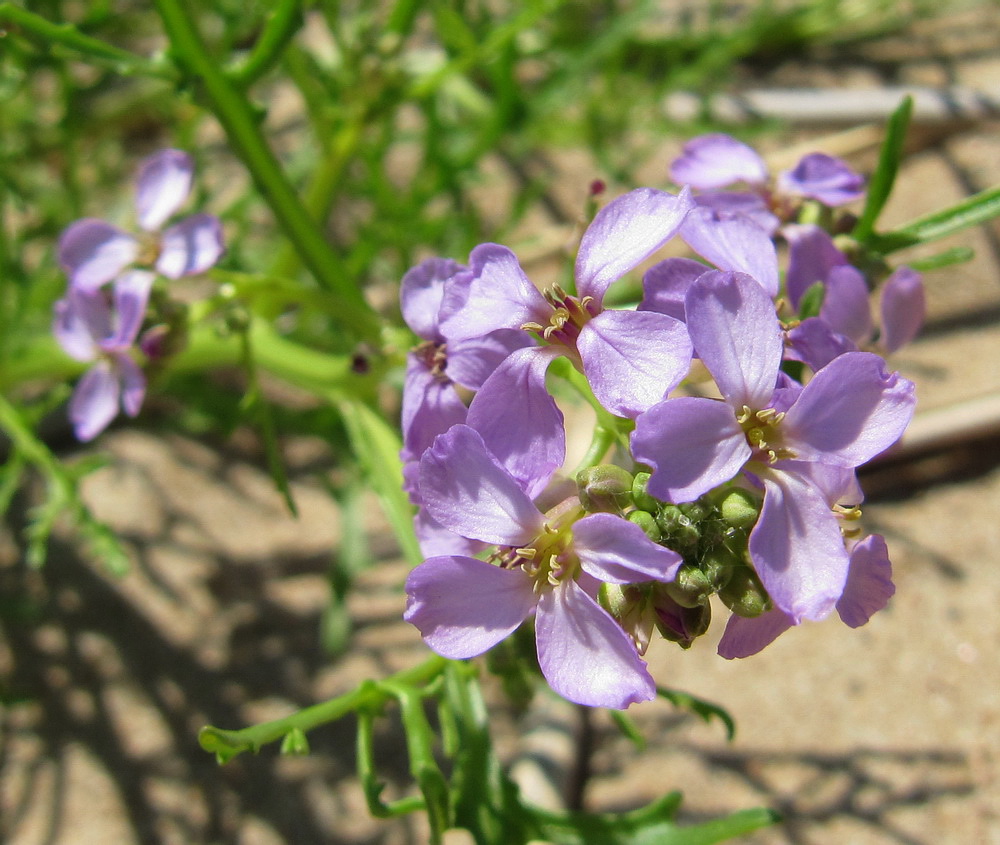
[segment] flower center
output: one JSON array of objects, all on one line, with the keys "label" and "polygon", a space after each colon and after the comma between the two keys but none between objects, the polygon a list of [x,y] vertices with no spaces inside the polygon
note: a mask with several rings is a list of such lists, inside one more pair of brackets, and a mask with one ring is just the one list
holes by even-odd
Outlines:
[{"label": "flower center", "polygon": [[794,451],[782,445],[779,426],[786,414],[771,408],[755,411],[744,405],[741,412],[736,417],[754,454],[772,464],[781,459],[791,459],[796,457]]},{"label": "flower center", "polygon": [[557,284],[543,292],[544,297],[553,310],[547,326],[534,322],[524,323],[521,328],[537,335],[546,342],[575,348],[576,339],[583,326],[600,311],[593,297],[587,295],[581,299],[568,294]]},{"label": "flower center", "polygon": [[425,365],[433,377],[439,381],[448,382],[449,380],[445,372],[447,364],[447,352],[445,343],[439,343],[432,341],[424,341],[415,347],[413,351]]},{"label": "flower center", "polygon": [[574,578],[579,570],[579,561],[572,549],[572,524],[584,515],[584,511],[578,499],[571,497],[547,512],[542,532],[524,547],[499,549],[491,557],[503,568],[511,569],[519,566],[534,581],[534,590],[539,593],[544,589],[555,586],[567,578]]}]

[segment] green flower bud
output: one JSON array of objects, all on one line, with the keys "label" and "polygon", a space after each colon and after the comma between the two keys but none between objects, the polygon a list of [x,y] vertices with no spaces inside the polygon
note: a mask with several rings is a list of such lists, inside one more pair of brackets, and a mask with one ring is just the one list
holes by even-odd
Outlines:
[{"label": "green flower bud", "polygon": [[631,501],[633,479],[630,473],[620,467],[608,464],[590,467],[580,471],[576,477],[580,501],[587,512],[601,512],[620,513]]},{"label": "green flower bud", "polygon": [[737,568],[746,567],[742,556],[734,552],[725,545],[717,545],[707,551],[700,560],[700,569],[716,591],[720,590],[727,585]]},{"label": "green flower bud", "polygon": [[679,569],[674,581],[664,584],[663,588],[668,595],[681,606],[685,608],[691,608],[706,604],[714,591],[714,587],[707,575],[696,566],[689,564],[684,564]]},{"label": "green flower bud", "polygon": [[737,487],[732,487],[712,492],[712,496],[724,522],[733,527],[746,530],[754,526],[758,517],[761,505],[761,498],[753,491]]},{"label": "green flower bud", "polygon": [[633,502],[638,509],[652,513],[656,512],[662,505],[662,503],[648,494],[647,489],[648,483],[651,476],[649,472],[637,472],[634,476],[632,490]]},{"label": "green flower bud", "polygon": [[728,583],[719,591],[719,595],[724,604],[736,614],[748,618],[753,618],[762,614],[771,608],[770,599],[756,574],[750,566],[741,566],[734,570]]},{"label": "green flower bud", "polygon": [[711,505],[700,500],[681,504],[677,506],[683,514],[689,518],[692,523],[698,523],[709,517],[712,513]]},{"label": "green flower bud", "polygon": [[688,516],[683,513],[677,505],[663,505],[657,516],[656,520],[664,536],[670,540],[670,547],[682,552],[687,551],[693,551],[697,546],[700,539],[700,533],[699,529]]},{"label": "green flower bud", "polygon": [[661,539],[662,533],[653,515],[645,510],[634,510],[627,515],[628,520],[638,525],[652,541],[658,543]]},{"label": "green flower bud", "polygon": [[689,608],[677,604],[662,588],[654,591],[653,604],[656,614],[656,628],[663,637],[669,641],[678,643],[682,648],[688,649],[695,639],[707,632],[711,621],[711,603]]}]

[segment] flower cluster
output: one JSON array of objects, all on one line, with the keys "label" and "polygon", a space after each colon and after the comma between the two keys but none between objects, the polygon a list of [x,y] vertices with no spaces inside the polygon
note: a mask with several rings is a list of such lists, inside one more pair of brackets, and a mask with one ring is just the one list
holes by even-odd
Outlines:
[{"label": "flower cluster", "polygon": [[[913,417],[914,384],[888,369],[882,356],[915,336],[924,315],[918,274],[898,267],[883,287],[881,331],[875,331],[869,310],[870,292],[881,280],[850,264],[850,245],[830,234],[844,227],[836,207],[861,196],[864,180],[843,162],[816,153],[769,185],[765,165],[753,150],[726,136],[712,135],[688,143],[670,173],[685,186],[676,194],[643,187],[601,208],[581,238],[571,291],[557,284],[541,291],[529,280],[512,251],[495,243],[477,246],[465,265],[441,259],[426,261],[405,275],[401,293],[404,318],[423,341],[410,355],[404,392],[402,460],[426,560],[409,575],[405,616],[436,652],[454,659],[483,654],[533,616],[539,668],[554,691],[580,704],[618,708],[653,697],[656,690],[642,657],[655,632],[685,648],[709,628],[713,595],[732,612],[718,651],[727,658],[752,655],[790,627],[837,612],[848,626],[862,625],[894,592],[885,540],[860,534],[857,468],[896,442]],[[564,417],[547,383],[562,374],[598,410],[598,444],[570,481],[560,477],[567,453]],[[628,308],[609,307],[608,289],[677,236],[702,259],[666,258],[645,271],[641,301]],[[781,273],[775,240],[789,243],[790,265]],[[741,181],[746,189],[718,192]]]},{"label": "flower cluster", "polygon": [[86,442],[108,427],[121,408],[132,417],[138,413],[144,398],[147,379],[134,357],[136,346],[148,357],[155,357],[162,344],[162,327],[155,327],[139,338],[156,275],[174,279],[203,272],[213,266],[224,253],[220,220],[210,214],[195,214],[163,228],[185,202],[193,186],[193,160],[182,151],[167,148],[142,162],[136,178],[135,212],[140,233],[132,234],[100,219],[87,218],[74,222],[63,232],[58,245],[58,258],[70,281],[65,296],[54,304],[53,334],[66,353],[77,360],[94,363],[77,384],[68,410],[77,438]]}]

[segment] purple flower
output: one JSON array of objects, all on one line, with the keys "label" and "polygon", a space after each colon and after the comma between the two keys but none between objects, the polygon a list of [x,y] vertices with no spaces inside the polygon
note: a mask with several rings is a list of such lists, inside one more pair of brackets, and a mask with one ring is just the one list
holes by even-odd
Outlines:
[{"label": "purple flower", "polygon": [[692,284],[685,299],[685,313],[696,353],[715,379],[723,400],[685,397],[664,400],[637,418],[631,442],[634,457],[652,467],[649,494],[671,502],[691,501],[742,472],[764,489],[763,508],[748,543],[752,562],[774,604],[795,620],[821,618],[832,609],[843,589],[848,563],[837,523],[830,510],[824,475],[852,470],[896,442],[910,420],[915,402],[912,382],[886,371],[882,359],[872,353],[852,352],[840,356],[814,375],[805,387],[790,386],[779,375],[783,346],[782,331],[771,300],[757,282],[744,274],[716,272],[705,273]]},{"label": "purple flower", "polygon": [[552,473],[541,465],[531,480],[518,479],[501,463],[474,429],[459,424],[437,438],[420,462],[420,487],[425,506],[436,521],[454,533],[498,547],[488,562],[456,554],[431,557],[411,572],[406,585],[408,600],[404,618],[416,626],[429,646],[444,657],[462,659],[479,655],[509,635],[534,612],[539,665],[548,683],[558,694],[580,704],[620,709],[655,696],[655,686],[629,635],[594,599],[600,582],[624,584],[673,579],[681,560],[677,554],[650,541],[638,526],[610,513],[585,515],[578,499],[571,497],[543,514],[525,490]]},{"label": "purple flower", "polygon": [[95,362],[77,384],[68,410],[77,439],[88,442],[106,428],[121,408],[130,416],[137,416],[144,398],[146,382],[142,371],[131,357],[131,351],[144,317],[147,300],[153,283],[153,274],[135,269],[124,273],[116,279],[111,296],[102,291],[90,293],[70,286],[65,298],[55,302],[53,331],[57,340],[68,355],[79,361]]},{"label": "purple flower", "polygon": [[149,157],[141,164],[136,180],[136,215],[141,234],[136,236],[102,220],[90,218],[81,219],[70,225],[61,236],[58,249],[59,260],[74,287],[90,294],[132,265],[149,266],[170,279],[202,272],[215,264],[223,253],[221,223],[214,215],[195,214],[163,230],[163,225],[181,206],[190,192],[193,178],[193,161],[185,152],[169,149]]},{"label": "purple flower", "polygon": [[[693,205],[687,190],[677,197],[650,189],[638,189],[614,200],[601,210],[583,235],[575,266],[577,295],[570,295],[557,286],[543,294],[528,280],[512,251],[497,244],[483,244],[472,251],[469,262],[470,276],[467,287],[457,286],[445,298],[456,306],[441,328],[450,341],[476,338],[501,328],[529,330],[573,362],[586,376],[597,399],[613,414],[631,418],[655,403],[680,382],[689,368],[692,348],[682,323],[661,313],[603,309],[603,299],[610,285],[662,246],[677,232]],[[518,397],[509,394],[495,400],[517,405]],[[528,367],[529,355],[521,360]]]}]

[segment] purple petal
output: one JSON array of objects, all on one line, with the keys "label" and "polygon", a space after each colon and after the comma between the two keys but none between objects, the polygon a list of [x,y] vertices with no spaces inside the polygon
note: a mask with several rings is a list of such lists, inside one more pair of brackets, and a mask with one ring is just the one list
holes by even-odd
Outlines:
[{"label": "purple petal", "polygon": [[107,427],[119,412],[120,385],[118,377],[110,361],[102,359],[83,375],[74,390],[69,407],[69,416],[77,438],[84,442],[91,440]]},{"label": "purple petal", "polygon": [[604,311],[588,322],[580,332],[577,343],[584,370],[595,396],[606,409],[621,417],[633,418],[663,399],[689,372],[692,355],[691,341],[684,323],[665,315],[650,311]]},{"label": "purple petal", "polygon": [[417,627],[426,643],[437,653],[450,659],[462,659],[479,655],[512,633],[528,617],[536,602],[532,580],[519,569],[504,569],[473,558],[461,556],[432,557],[411,571],[406,583],[407,605],[403,618]]},{"label": "purple petal", "polygon": [[630,638],[620,626],[574,581],[568,580],[542,593],[539,599],[536,618],[536,636],[539,664],[545,678],[554,691],[568,700],[582,705],[624,709],[634,702],[652,700],[656,694],[654,682]]},{"label": "purple petal", "polygon": [[190,156],[179,150],[167,149],[147,158],[141,165],[136,178],[136,210],[140,227],[147,231],[157,231],[167,219],[177,212],[186,199],[192,186],[194,165]]},{"label": "purple petal", "polygon": [[848,557],[837,520],[821,492],[805,478],[792,471],[769,470],[757,474],[764,484],[765,492],[761,514],[750,536],[749,549],[754,568],[775,605],[791,617],[796,624],[804,618],[815,620],[824,618],[833,608],[843,591],[847,575]]},{"label": "purple petal", "polygon": [[523,546],[543,529],[543,517],[517,482],[488,451],[479,433],[466,425],[456,425],[438,437],[421,458],[419,481],[420,495],[430,515],[445,528],[465,537],[490,543],[511,546]]},{"label": "purple petal", "polygon": [[423,339],[438,342],[444,340],[439,331],[439,315],[447,283],[465,267],[450,259],[431,258],[408,270],[400,284],[400,299],[402,315],[406,323],[415,334]]},{"label": "purple petal", "polygon": [[149,296],[155,278],[152,273],[140,270],[133,270],[125,273],[116,280],[114,286],[114,306],[117,323],[114,333],[100,344],[105,351],[119,351],[127,349],[133,345],[144,320]]},{"label": "purple petal", "polygon": [[873,332],[868,286],[863,275],[854,266],[842,265],[831,269],[827,279],[824,299],[819,316],[833,327],[835,331],[849,338],[859,345],[866,343],[871,339]]},{"label": "purple petal", "polygon": [[889,353],[894,352],[914,339],[923,325],[926,309],[924,289],[921,275],[908,267],[901,266],[885,282],[880,300],[881,318],[881,345]]},{"label": "purple petal", "polygon": [[783,349],[783,338],[779,322],[771,299],[751,277],[739,273],[709,272],[700,277],[690,290],[686,299],[687,324],[696,352],[714,377],[723,397],[738,411],[744,404],[755,410],[766,409],[774,391]]},{"label": "purple petal", "polygon": [[110,281],[137,259],[139,251],[139,243],[133,236],[112,225],[100,220],[87,218],[75,222],[66,229],[60,238],[58,248],[59,263],[69,276],[71,284],[80,291],[92,293],[105,283]]},{"label": "purple petal", "polygon": [[649,188],[640,188],[616,199],[600,210],[582,236],[575,267],[578,296],[590,296],[600,303],[609,285],[627,273],[661,247],[676,234],[688,213],[695,206],[687,188],[677,196]]},{"label": "purple petal", "polygon": [[466,423],[481,435],[487,449],[512,476],[531,499],[538,495],[565,460],[565,432],[562,413],[544,385],[547,367],[559,353],[554,347],[530,347],[513,352],[484,383],[470,405]]},{"label": "purple petal", "polygon": [[786,357],[803,362],[814,371],[821,369],[838,356],[848,352],[857,350],[857,345],[848,338],[834,331],[827,322],[819,317],[811,317],[804,320],[787,333],[788,340],[791,345],[786,350]]},{"label": "purple petal", "polygon": [[481,244],[470,253],[468,287],[462,286],[454,291],[446,289],[442,309],[450,314],[440,327],[443,335],[449,342],[482,336],[499,329],[518,329],[526,323],[533,322],[547,325],[553,309],[525,275],[512,251],[498,244]]},{"label": "purple petal", "polygon": [[803,196],[814,199],[828,206],[839,206],[853,201],[863,196],[865,185],[864,177],[852,170],[843,160],[821,153],[813,153],[802,158],[793,170],[780,172],[777,181],[777,187],[782,193]]},{"label": "purple petal", "polygon": [[789,245],[788,269],[786,275],[786,292],[794,307],[798,309],[802,295],[816,282],[826,282],[831,270],[835,267],[848,264],[848,259],[834,244],[831,236],[818,226],[811,224],[805,225],[787,225],[781,230]]},{"label": "purple petal", "polygon": [[156,262],[157,271],[168,278],[174,279],[203,272],[216,264],[224,252],[221,223],[217,217],[207,214],[195,214],[162,232],[160,253]]},{"label": "purple petal", "polygon": [[404,384],[401,423],[403,446],[401,456],[404,461],[419,460],[425,449],[431,446],[434,438],[448,430],[451,426],[465,422],[467,410],[451,383],[433,375],[419,355],[411,353],[408,358],[407,374]]},{"label": "purple petal", "polygon": [[643,286],[644,296],[639,306],[639,311],[651,311],[667,315],[681,321],[685,320],[684,304],[686,293],[695,280],[710,269],[700,262],[686,258],[669,258],[656,264],[647,271],[643,278]]},{"label": "purple petal", "polygon": [[777,252],[769,234],[752,220],[739,214],[720,214],[707,208],[698,207],[688,215],[681,229],[681,236],[691,249],[721,270],[736,271],[751,275],[771,297],[777,296],[779,286]]},{"label": "purple petal", "polygon": [[774,235],[780,227],[781,220],[770,211],[764,197],[757,193],[749,192],[710,192],[700,194],[694,198],[697,205],[711,210],[720,216],[731,215],[739,215],[750,220],[766,232],[769,237]]},{"label": "purple petal", "polygon": [[674,502],[690,502],[712,488],[733,478],[752,454],[731,408],[724,402],[702,398],[679,397],[659,403],[636,419],[636,426],[631,438],[631,449],[635,459],[650,466],[653,472],[648,487],[650,494],[662,500]]},{"label": "purple petal", "polygon": [[912,418],[915,403],[914,384],[896,373],[887,372],[884,360],[874,353],[850,352],[836,358],[814,376],[788,411],[781,425],[785,442],[800,460],[819,461],[843,466],[856,467],[880,453],[897,441]]},{"label": "purple petal", "polygon": [[855,545],[850,553],[850,567],[844,592],[836,607],[843,622],[854,629],[866,624],[874,613],[884,609],[895,590],[891,578],[892,572],[885,539],[880,535],[871,535]]},{"label": "purple petal", "polygon": [[777,607],[759,616],[748,618],[733,614],[729,619],[723,635],[718,646],[718,654],[726,659],[745,658],[758,653],[783,633],[794,625],[793,620]]},{"label": "purple petal", "polygon": [[433,519],[424,508],[420,508],[414,518],[414,528],[422,553],[426,558],[448,555],[473,556],[486,548],[485,544],[465,538],[447,530]]},{"label": "purple petal", "polygon": [[128,416],[133,417],[138,415],[145,397],[146,389],[146,378],[141,368],[126,354],[116,354],[114,358],[121,387],[121,405]]},{"label": "purple petal", "polygon": [[97,348],[94,337],[84,316],[77,304],[82,295],[70,288],[66,297],[54,303],[52,330],[56,340],[68,355],[78,361],[93,361],[97,354]]},{"label": "purple petal", "polygon": [[601,581],[622,584],[650,581],[672,581],[683,559],[677,553],[655,543],[635,524],[618,516],[606,513],[597,513],[585,517],[573,525],[573,548],[584,570]]},{"label": "purple petal", "polygon": [[447,343],[447,374],[450,379],[471,390],[479,390],[487,379],[513,351],[533,345],[533,339],[525,332],[514,329],[500,329],[485,336]]},{"label": "purple petal", "polygon": [[685,144],[681,155],[670,165],[670,178],[677,184],[687,184],[700,189],[710,189],[722,187],[741,181],[751,185],[762,185],[768,181],[768,171],[765,162],[752,148],[725,134],[717,133],[696,137]]}]

